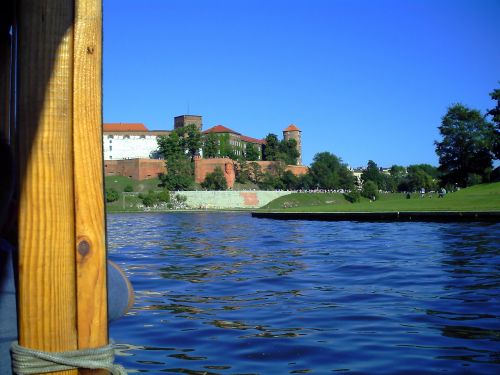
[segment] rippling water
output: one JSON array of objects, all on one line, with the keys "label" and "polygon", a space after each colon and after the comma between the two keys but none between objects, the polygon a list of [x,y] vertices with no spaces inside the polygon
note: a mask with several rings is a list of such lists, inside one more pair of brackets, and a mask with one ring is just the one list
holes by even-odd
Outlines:
[{"label": "rippling water", "polygon": [[108,216],[110,257],[126,270],[136,290],[136,303],[130,314],[111,325],[110,335],[120,347],[117,360],[131,372],[207,374],[287,374],[306,373],[323,374],[339,371],[355,373],[500,373],[500,224],[384,223],[278,221],[251,218],[248,213],[169,213],[165,214],[118,214]]}]

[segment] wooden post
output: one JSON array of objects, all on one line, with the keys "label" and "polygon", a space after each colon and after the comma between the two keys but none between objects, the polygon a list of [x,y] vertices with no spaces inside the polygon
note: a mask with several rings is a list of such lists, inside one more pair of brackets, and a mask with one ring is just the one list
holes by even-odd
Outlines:
[{"label": "wooden post", "polygon": [[75,189],[76,226],[78,313],[78,348],[88,348],[105,345],[108,343],[107,330],[106,256],[103,175],[101,76],[102,56],[102,7],[101,0],[76,0],[75,16],[74,97],[74,115],[73,119],[74,135]]},{"label": "wooden post", "polygon": [[[107,345],[106,263],[102,163],[101,116],[101,39],[102,21],[101,0],[19,0],[18,26],[18,135],[20,172],[19,265],[19,335],[21,346],[48,351],[64,351]],[[62,374],[78,374],[75,369]]]}]

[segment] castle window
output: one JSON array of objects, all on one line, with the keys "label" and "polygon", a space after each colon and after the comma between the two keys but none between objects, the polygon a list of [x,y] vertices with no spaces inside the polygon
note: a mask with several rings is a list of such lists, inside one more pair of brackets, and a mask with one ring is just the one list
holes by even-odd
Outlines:
[{"label": "castle window", "polygon": [[112,151],[112,146],[110,144],[109,149],[109,151]]},{"label": "castle window", "polygon": [[130,139],[130,135],[124,135],[123,138],[126,139]]},{"label": "castle window", "polygon": [[108,139],[112,139],[115,137],[112,135],[108,135]]},{"label": "castle window", "polygon": [[140,138],[140,139],[144,139],[147,137],[145,135],[141,135]]}]

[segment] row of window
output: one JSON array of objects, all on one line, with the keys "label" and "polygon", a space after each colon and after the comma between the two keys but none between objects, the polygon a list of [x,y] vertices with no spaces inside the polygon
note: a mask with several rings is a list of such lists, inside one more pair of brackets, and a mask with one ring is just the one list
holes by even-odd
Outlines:
[{"label": "row of window", "polygon": [[[138,136],[133,136],[135,139],[139,138],[140,139],[145,139],[146,137],[145,135],[142,135]],[[131,136],[129,135],[122,135],[123,139],[130,139]],[[114,139],[114,135],[108,135],[107,138],[111,140],[112,139]]]}]

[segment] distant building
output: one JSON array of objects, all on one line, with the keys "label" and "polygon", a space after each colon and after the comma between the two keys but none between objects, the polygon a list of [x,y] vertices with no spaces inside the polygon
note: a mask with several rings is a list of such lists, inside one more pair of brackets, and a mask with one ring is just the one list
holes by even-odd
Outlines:
[{"label": "distant building", "polygon": [[297,145],[298,156],[297,159],[297,165],[302,165],[302,157],[301,136],[301,131],[296,125],[292,124],[291,123],[288,127],[283,130],[283,137],[286,142],[290,139],[294,139],[296,141]]},{"label": "distant building", "polygon": [[171,132],[165,130],[149,131],[145,125],[141,123],[108,123],[103,125],[103,142],[104,160],[117,160],[143,158],[153,158],[154,154],[158,147],[157,142],[158,136],[168,136]]},{"label": "distant building", "polygon": [[262,147],[265,142],[264,140],[258,139],[243,135],[240,133],[233,130],[222,125],[217,125],[213,127],[202,132],[203,134],[207,134],[211,133],[216,134],[219,142],[219,152],[218,156],[225,156],[225,150],[232,150],[236,156],[244,156],[246,149],[247,145],[251,144],[255,146],[259,155],[259,160],[263,159],[262,158]]},{"label": "distant building", "polygon": [[[106,175],[119,175],[137,179],[151,178],[166,172],[165,163],[158,160],[150,160],[158,157],[158,136],[167,136],[173,131],[163,130],[149,130],[143,123],[105,123],[103,127],[103,146]],[[198,157],[195,164],[195,174],[197,183],[204,180],[206,174],[213,171],[216,166],[225,167],[234,162],[229,162],[226,156],[231,152],[236,156],[244,156],[249,145],[253,145],[257,151],[259,165],[265,169],[270,169],[275,162],[271,161],[262,161],[263,149],[266,140],[247,136],[222,125],[218,125],[201,132],[205,135],[213,133],[217,136],[219,148],[218,159],[203,159],[203,155]],[[297,160],[297,165],[290,165],[285,168],[298,176],[307,172],[307,167],[302,166],[301,139],[301,130],[292,124],[282,131],[285,140],[292,139],[297,140],[297,149],[299,153]],[[201,131],[203,126],[202,121],[202,116],[194,115],[183,115],[174,117],[174,130],[193,124]]]},{"label": "distant building", "polygon": [[198,130],[202,131],[203,124],[202,123],[202,116],[196,115],[180,115],[182,116],[178,116],[174,117],[174,130],[183,127],[194,124],[198,129]]}]

